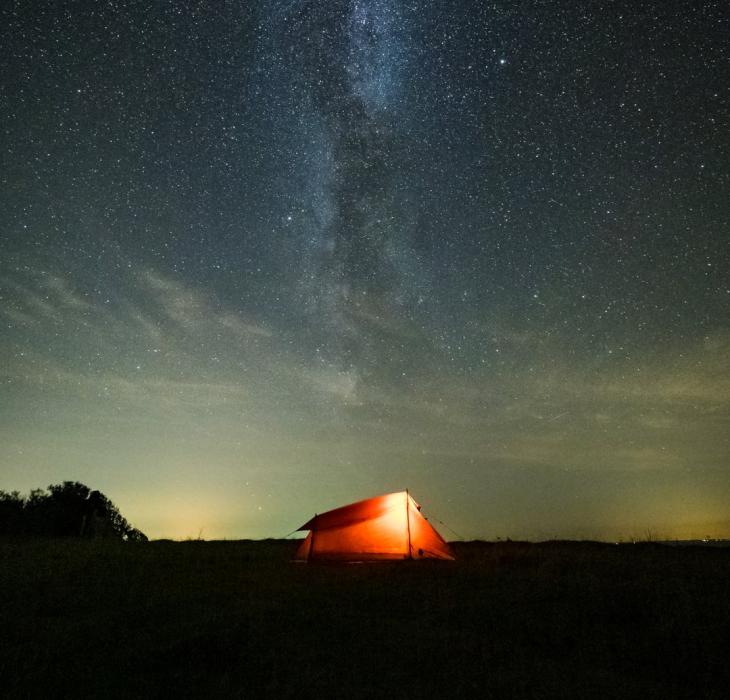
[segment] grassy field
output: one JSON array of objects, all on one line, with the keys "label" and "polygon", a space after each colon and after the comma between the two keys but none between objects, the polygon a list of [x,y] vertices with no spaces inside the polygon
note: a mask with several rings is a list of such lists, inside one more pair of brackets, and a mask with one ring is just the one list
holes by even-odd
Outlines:
[{"label": "grassy field", "polygon": [[363,698],[728,698],[730,690],[730,549],[569,543],[456,543],[457,562],[403,562],[366,565],[308,565],[288,563],[296,543],[286,541],[109,543],[72,540],[0,541],[0,697],[50,697]]}]

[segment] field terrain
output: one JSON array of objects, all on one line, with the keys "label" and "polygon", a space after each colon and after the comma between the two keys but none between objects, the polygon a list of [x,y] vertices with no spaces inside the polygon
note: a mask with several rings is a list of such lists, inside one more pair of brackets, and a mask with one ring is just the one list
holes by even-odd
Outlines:
[{"label": "field terrain", "polygon": [[0,696],[10,698],[118,698],[195,697],[218,698],[610,698],[726,698],[730,684],[730,548],[665,546],[657,543],[612,545],[593,543],[454,543],[457,562],[429,561],[339,565],[291,564],[296,541],[210,541],[127,543],[98,540],[5,538],[0,543]]}]

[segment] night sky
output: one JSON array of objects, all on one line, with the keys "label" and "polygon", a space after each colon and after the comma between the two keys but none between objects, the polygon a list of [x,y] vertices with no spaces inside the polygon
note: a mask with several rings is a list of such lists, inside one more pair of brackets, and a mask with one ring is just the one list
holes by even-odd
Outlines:
[{"label": "night sky", "polygon": [[730,537],[730,17],[726,1],[466,2],[436,3],[391,0],[164,2],[7,1],[2,4],[0,70],[0,489],[23,491],[73,478],[105,492],[133,524],[153,537],[282,537],[317,512],[373,495],[408,488],[429,513],[466,537],[554,538]]}]

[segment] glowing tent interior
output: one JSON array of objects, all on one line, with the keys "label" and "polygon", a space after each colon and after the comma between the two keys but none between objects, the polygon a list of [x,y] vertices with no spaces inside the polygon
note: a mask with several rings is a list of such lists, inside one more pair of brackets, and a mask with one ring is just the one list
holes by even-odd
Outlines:
[{"label": "glowing tent interior", "polygon": [[317,515],[298,529],[310,531],[296,552],[295,559],[299,561],[324,560],[357,561],[391,559],[454,559],[448,544],[421,514],[419,505],[404,491],[370,498]]}]

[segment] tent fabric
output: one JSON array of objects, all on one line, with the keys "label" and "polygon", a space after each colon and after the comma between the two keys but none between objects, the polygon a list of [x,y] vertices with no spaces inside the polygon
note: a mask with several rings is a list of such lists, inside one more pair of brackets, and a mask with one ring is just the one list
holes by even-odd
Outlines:
[{"label": "tent fabric", "polygon": [[363,521],[373,519],[385,515],[392,510],[396,510],[405,503],[403,495],[400,499],[394,497],[400,494],[387,494],[382,496],[374,497],[331,510],[325,513],[317,515],[298,529],[301,530],[321,530],[333,527],[342,527],[356,524]]},{"label": "tent fabric", "polygon": [[364,500],[317,515],[298,529],[310,531],[298,549],[294,559],[303,561],[322,560],[358,561],[388,559],[454,559],[447,543],[422,515],[418,505],[405,490]]}]

